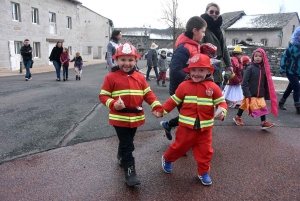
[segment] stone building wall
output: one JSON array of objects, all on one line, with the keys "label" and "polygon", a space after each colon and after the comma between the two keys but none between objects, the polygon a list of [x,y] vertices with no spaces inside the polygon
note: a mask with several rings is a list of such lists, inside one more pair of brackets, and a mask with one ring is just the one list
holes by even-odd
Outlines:
[{"label": "stone building wall", "polygon": [[[280,66],[280,61],[282,56],[285,49],[286,48],[279,48],[267,47],[263,47],[263,48],[266,52],[271,70],[272,75],[275,76],[281,76],[279,72]],[[244,54],[245,55],[249,56],[251,58],[253,51],[258,48],[256,47],[252,47],[242,47]],[[231,51],[235,48],[230,48],[227,49],[230,51]]]}]

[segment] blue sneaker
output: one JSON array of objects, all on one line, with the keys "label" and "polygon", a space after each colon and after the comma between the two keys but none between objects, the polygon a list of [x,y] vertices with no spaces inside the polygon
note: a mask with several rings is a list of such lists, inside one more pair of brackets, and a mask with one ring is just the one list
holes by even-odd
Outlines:
[{"label": "blue sneaker", "polygon": [[210,176],[209,177],[208,173],[204,173],[206,174],[198,175],[198,176],[201,181],[203,185],[211,185],[212,183]]},{"label": "blue sneaker", "polygon": [[164,156],[162,156],[162,166],[163,170],[167,173],[172,173],[172,163],[170,162],[166,162],[164,158]]},{"label": "blue sneaker", "polygon": [[161,120],[160,125],[164,128],[165,134],[168,140],[172,140],[171,129],[172,128],[168,126],[167,121],[162,121]]}]

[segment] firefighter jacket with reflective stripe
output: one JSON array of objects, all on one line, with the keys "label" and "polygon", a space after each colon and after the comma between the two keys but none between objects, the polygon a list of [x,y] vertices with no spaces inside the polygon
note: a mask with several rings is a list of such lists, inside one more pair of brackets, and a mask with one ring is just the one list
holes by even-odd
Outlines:
[{"label": "firefighter jacket with reflective stripe", "polygon": [[[174,95],[172,95],[163,105],[165,115],[166,114],[173,110],[176,106],[182,103],[182,106],[180,110],[179,121],[179,125],[193,129],[195,125],[200,125],[201,131],[212,129],[214,122],[214,106],[218,107],[220,106],[225,109],[224,112],[225,116],[228,110],[227,105],[220,89],[213,81],[206,80],[201,82],[194,82],[190,79],[180,84]],[[197,118],[199,120],[199,122],[196,122]]]},{"label": "firefighter jacket with reflective stripe", "polygon": [[162,106],[155,95],[151,90],[143,75],[135,71],[129,75],[124,72],[118,69],[117,71],[109,73],[105,78],[102,88],[99,95],[99,98],[102,104],[107,106],[110,110],[109,115],[109,124],[116,126],[134,128],[139,126],[145,123],[144,109],[138,113],[134,113],[117,111],[114,107],[114,103],[119,100],[119,96],[124,103],[125,107],[131,109],[135,109],[142,106],[143,99],[152,107],[152,111],[155,110],[162,113],[163,111]]}]

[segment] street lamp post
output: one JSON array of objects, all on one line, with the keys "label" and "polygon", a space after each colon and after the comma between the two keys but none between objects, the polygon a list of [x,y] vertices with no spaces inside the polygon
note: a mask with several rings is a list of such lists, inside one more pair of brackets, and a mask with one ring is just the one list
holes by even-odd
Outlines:
[{"label": "street lamp post", "polygon": [[144,35],[145,33],[146,41],[146,53],[148,50],[148,37],[150,37],[151,27],[151,25],[149,25],[148,29],[144,24],[143,27],[145,30]]}]

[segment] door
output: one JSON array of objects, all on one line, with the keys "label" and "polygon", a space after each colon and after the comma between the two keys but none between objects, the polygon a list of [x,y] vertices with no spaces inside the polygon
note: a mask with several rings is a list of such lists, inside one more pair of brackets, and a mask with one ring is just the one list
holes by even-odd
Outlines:
[{"label": "door", "polygon": [[103,57],[103,47],[98,47],[98,59],[102,59]]},{"label": "door", "polygon": [[50,30],[50,34],[55,34],[57,33],[56,26],[56,14],[51,12],[49,12],[49,20]]},{"label": "door", "polygon": [[[51,53],[53,48],[57,45],[56,44],[55,42],[49,42],[49,55],[48,53],[49,57]],[[49,60],[49,65],[53,65],[54,64],[50,61]]]},{"label": "door", "polygon": [[[19,70],[20,68],[21,57],[20,50],[22,44],[21,42],[16,42],[16,43],[13,41],[9,41],[8,45],[9,45],[10,58],[11,70]],[[21,43],[21,45],[19,44]]]}]

